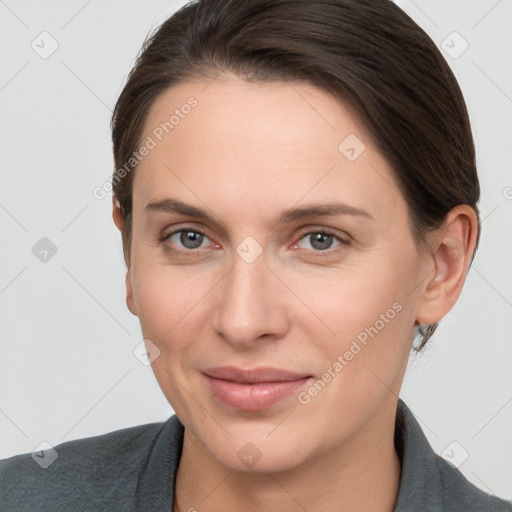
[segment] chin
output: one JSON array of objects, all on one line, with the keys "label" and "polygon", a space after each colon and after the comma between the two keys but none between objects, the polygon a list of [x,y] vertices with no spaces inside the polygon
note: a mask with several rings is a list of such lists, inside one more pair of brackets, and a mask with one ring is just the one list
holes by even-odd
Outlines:
[{"label": "chin", "polygon": [[304,447],[304,443],[297,442],[289,437],[284,438],[276,435],[275,439],[269,439],[264,436],[253,436],[247,435],[231,441],[222,447],[215,443],[207,448],[216,460],[230,470],[248,473],[259,473],[287,471],[305,462],[308,458],[308,454],[299,449]]}]

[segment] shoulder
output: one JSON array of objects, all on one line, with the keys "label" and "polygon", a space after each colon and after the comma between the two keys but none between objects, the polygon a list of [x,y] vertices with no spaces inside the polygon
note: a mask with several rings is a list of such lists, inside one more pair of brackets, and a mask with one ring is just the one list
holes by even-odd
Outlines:
[{"label": "shoulder", "polygon": [[512,512],[512,504],[495,496],[489,495],[467,480],[460,470],[435,453],[412,412],[403,401],[399,400],[397,411],[395,431],[395,445],[401,460],[402,469],[400,487],[395,512],[409,512],[417,510],[429,510],[429,512],[450,512],[454,511],[473,512]]},{"label": "shoulder", "polygon": [[159,437],[176,428],[175,415],[165,422],[148,424],[115,431],[103,435],[71,441],[37,452],[18,455],[0,461],[0,502],[9,511],[48,510],[94,510],[110,505],[117,510],[129,509],[135,498],[138,482],[147,464],[153,446]]},{"label": "shoulder", "polygon": [[440,456],[436,455],[436,461],[440,477],[440,481],[443,506],[443,510],[460,510],[466,512],[479,512],[483,511],[490,512],[512,512],[512,504],[499,498],[486,493],[474,485],[462,474],[460,470],[450,464]]}]

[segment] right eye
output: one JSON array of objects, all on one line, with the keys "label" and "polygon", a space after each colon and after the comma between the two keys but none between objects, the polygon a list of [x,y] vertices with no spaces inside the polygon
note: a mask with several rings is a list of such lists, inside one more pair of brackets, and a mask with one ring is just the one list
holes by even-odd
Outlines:
[{"label": "right eye", "polygon": [[207,240],[209,240],[204,233],[194,228],[180,228],[162,236],[161,242],[172,243],[172,249],[181,252],[190,252],[202,248],[202,244]]}]

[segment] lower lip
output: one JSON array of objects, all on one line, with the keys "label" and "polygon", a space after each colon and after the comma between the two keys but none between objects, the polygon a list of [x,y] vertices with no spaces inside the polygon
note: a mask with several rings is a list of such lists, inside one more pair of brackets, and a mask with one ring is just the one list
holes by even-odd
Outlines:
[{"label": "lower lip", "polygon": [[311,378],[308,377],[297,380],[280,382],[269,382],[250,384],[243,384],[215,378],[205,375],[207,381],[214,396],[225,405],[237,409],[248,411],[256,411],[265,409],[279,402],[298,390]]}]

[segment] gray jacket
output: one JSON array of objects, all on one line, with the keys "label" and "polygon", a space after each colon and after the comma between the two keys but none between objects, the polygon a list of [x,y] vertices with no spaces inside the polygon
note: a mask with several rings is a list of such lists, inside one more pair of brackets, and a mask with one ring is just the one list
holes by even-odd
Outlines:
[{"label": "gray jacket", "polygon": [[[137,426],[94,437],[67,442],[45,451],[19,455],[0,461],[0,510],[7,512],[122,511],[171,512],[175,479],[182,448],[184,428],[177,416],[173,415],[165,422]],[[395,444],[402,463],[401,481],[395,512],[512,512],[512,504],[486,494],[466,480],[460,471],[435,454],[410,410],[403,401],[399,400],[395,433]]]}]

